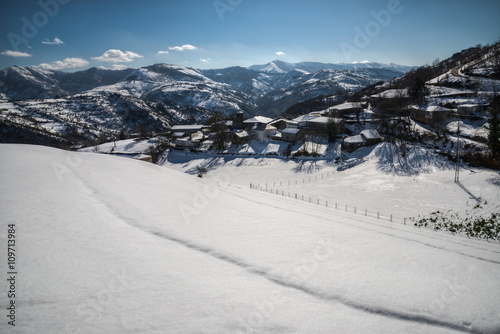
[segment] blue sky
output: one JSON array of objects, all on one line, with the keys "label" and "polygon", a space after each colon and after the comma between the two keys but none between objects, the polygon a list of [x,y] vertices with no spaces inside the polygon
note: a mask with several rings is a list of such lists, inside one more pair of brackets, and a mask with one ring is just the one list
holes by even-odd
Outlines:
[{"label": "blue sky", "polygon": [[494,0],[353,0],[349,1],[317,0],[144,0],[140,1],[122,0],[21,0],[4,2],[0,6],[0,67],[35,65],[50,69],[74,71],[96,66],[111,68],[139,67],[156,63],[167,63],[200,68],[217,68],[263,64],[276,59],[291,62],[308,61],[331,62],[353,62],[365,60],[416,66],[431,62],[437,58],[444,59],[461,50],[479,44],[494,43],[500,39],[500,1]]}]

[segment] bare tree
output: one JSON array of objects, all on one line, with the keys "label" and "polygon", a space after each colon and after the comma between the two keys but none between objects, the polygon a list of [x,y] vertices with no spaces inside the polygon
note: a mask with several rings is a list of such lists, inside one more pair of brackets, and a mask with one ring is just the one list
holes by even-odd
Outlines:
[{"label": "bare tree", "polygon": [[334,118],[330,117],[328,120],[326,127],[326,132],[328,137],[328,141],[331,143],[335,142],[336,140],[337,135],[340,134],[341,128],[340,130],[340,125],[336,123]]}]

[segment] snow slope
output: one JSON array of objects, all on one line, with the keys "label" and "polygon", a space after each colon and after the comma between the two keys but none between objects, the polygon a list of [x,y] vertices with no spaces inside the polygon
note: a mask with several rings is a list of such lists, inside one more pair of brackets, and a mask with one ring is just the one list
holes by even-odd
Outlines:
[{"label": "snow slope", "polygon": [[[254,177],[267,178],[276,173],[271,162],[269,166],[246,166],[243,160],[238,168],[227,164],[202,179],[167,168],[115,156],[61,151],[51,148],[20,145],[0,145],[2,160],[0,189],[3,232],[0,236],[2,250],[6,248],[6,224],[16,223],[17,232],[18,270],[17,320],[15,329],[0,321],[0,332],[19,333],[383,333],[497,333],[500,329],[500,245],[383,221],[260,192],[238,184],[252,168]],[[4,295],[0,301],[4,314],[8,302]],[[1,279],[0,290],[7,291],[7,281]],[[4,272],[6,258],[2,256],[1,265]]]},{"label": "snow slope", "polygon": [[[343,153],[344,159],[361,158],[366,161],[360,165],[342,172],[337,172],[338,165],[332,161],[338,152],[331,151],[336,148],[331,146],[327,154],[328,159],[307,159],[287,160],[281,157],[218,156],[207,154],[189,154],[172,151],[165,160],[164,165],[193,175],[197,173],[197,166],[205,167],[209,172],[205,178],[216,177],[237,166],[238,174],[232,177],[231,183],[244,187],[254,184],[265,190],[267,184],[268,192],[277,190],[281,194],[302,197],[316,204],[319,199],[323,205],[328,201],[332,207],[336,203],[343,208],[347,205],[350,212],[357,208],[358,212],[379,213],[387,218],[392,214],[400,223],[407,217],[424,216],[438,210],[455,210],[463,213],[478,204],[470,195],[454,183],[454,165],[449,163],[446,159],[419,146],[409,146],[406,157],[402,157],[396,153],[397,148],[387,143],[381,143],[376,146],[361,148],[350,154]],[[463,186],[478,198],[488,202],[487,208],[488,212],[500,212],[499,188],[494,183],[500,183],[500,176],[493,171],[462,166],[460,179]]]}]

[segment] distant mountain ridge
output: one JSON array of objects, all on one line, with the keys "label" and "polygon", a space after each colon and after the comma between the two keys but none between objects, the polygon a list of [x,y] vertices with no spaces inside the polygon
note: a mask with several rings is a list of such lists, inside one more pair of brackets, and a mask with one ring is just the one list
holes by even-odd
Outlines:
[{"label": "distant mountain ridge", "polygon": [[[220,69],[200,70],[175,65],[163,64],[157,64],[136,69],[114,70],[94,67],[83,71],[67,72],[48,70],[35,66],[29,66],[25,67],[13,66],[0,71],[0,98],[12,100],[18,100],[40,98],[52,98],[81,93],[98,87],[111,85],[126,81],[151,81],[154,75],[156,81],[176,82],[213,81],[226,84],[248,95],[250,100],[256,100],[264,94],[276,89],[281,89],[283,84],[283,77],[292,78],[298,78],[327,69],[337,71],[342,71],[366,69],[383,69],[399,75],[407,72],[413,68],[401,65],[374,63],[331,64],[315,62],[289,63],[277,60],[261,65],[254,65],[247,68],[243,67],[231,67]],[[294,83],[289,80],[284,80],[290,84]],[[153,73],[149,77],[146,72]]]},{"label": "distant mountain ridge", "polygon": [[392,70],[405,73],[415,68],[415,67],[393,64],[386,64],[375,62],[367,62],[369,61],[352,63],[332,63],[308,62],[290,63],[278,60],[275,60],[271,62],[263,65],[255,65],[248,67],[251,69],[264,72],[277,73],[286,73],[295,70],[300,70],[312,73],[327,69],[342,71],[347,70],[373,68],[380,68]]},{"label": "distant mountain ridge", "polygon": [[2,118],[0,125],[0,135],[10,140],[20,138],[15,142],[32,142],[34,138],[45,138],[51,142],[81,142],[99,140],[101,133],[115,135],[121,131],[133,132],[141,126],[160,131],[171,125],[203,122],[215,112],[231,115],[241,111],[248,117],[259,114],[270,117],[277,117],[289,107],[302,101],[323,95],[334,95],[340,92],[356,90],[381,81],[386,81],[403,74],[407,67],[370,63],[355,64],[289,63],[274,61],[268,64],[248,67],[231,67],[222,69],[204,70],[168,64],[156,64],[135,69],[113,70],[101,68],[92,68],[72,73],[48,70],[33,66],[24,67],[14,66],[0,71],[0,101],[0,111]]},{"label": "distant mountain ridge", "polygon": [[0,71],[0,97],[12,100],[20,100],[38,98],[54,98],[60,96],[76,94],[99,86],[113,84],[122,80],[134,69],[114,70],[94,67],[83,71],[73,72],[68,72],[45,70],[36,66],[18,67],[20,66],[13,66]]}]

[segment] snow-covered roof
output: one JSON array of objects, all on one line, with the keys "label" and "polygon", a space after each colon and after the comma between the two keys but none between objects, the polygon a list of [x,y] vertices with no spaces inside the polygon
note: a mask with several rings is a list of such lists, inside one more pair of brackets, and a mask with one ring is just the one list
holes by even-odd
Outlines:
[{"label": "snow-covered roof", "polygon": [[258,124],[257,126],[256,124],[255,131],[275,130],[277,129],[277,128],[271,125],[267,124]]},{"label": "snow-covered roof", "polygon": [[416,104],[408,106],[409,109],[413,109],[431,112],[440,111],[452,111],[454,110],[443,107],[442,106],[433,104],[429,105],[417,105]]},{"label": "snow-covered roof", "polygon": [[358,135],[354,135],[356,136],[352,136],[345,139],[344,142],[347,143],[353,144],[358,143],[364,143],[367,141],[362,137],[364,136]]},{"label": "snow-covered roof", "polygon": [[183,137],[185,134],[185,132],[174,132],[172,136],[175,137]]},{"label": "snow-covered roof", "polygon": [[313,115],[307,114],[306,115],[302,115],[295,118],[291,121],[298,122],[300,122],[309,121],[320,116],[316,115]]},{"label": "snow-covered roof", "polygon": [[437,111],[453,111],[450,109],[439,106],[428,106],[426,109],[426,111],[436,112]]},{"label": "snow-covered roof", "polygon": [[317,117],[314,117],[316,118],[310,120],[309,122],[314,123],[327,124],[329,119],[329,117],[321,116]]},{"label": "snow-covered roof", "polygon": [[176,142],[177,144],[182,143],[186,143],[191,142],[191,138],[189,137],[183,137],[185,138],[180,138],[176,139]]},{"label": "snow-covered roof", "polygon": [[357,102],[345,102],[343,103],[332,107],[329,109],[340,110],[347,110],[351,109],[362,108],[362,107],[361,103]]},{"label": "snow-covered roof", "polygon": [[248,132],[246,131],[242,131],[240,132],[236,132],[235,135],[240,138],[244,138],[249,136]]},{"label": "snow-covered roof", "polygon": [[374,129],[369,129],[365,130],[362,130],[360,134],[365,138],[369,140],[370,139],[379,139],[380,137],[379,133]]},{"label": "snow-covered roof", "polygon": [[430,112],[443,112],[448,111],[446,112],[451,112],[454,110],[437,105],[425,105],[423,106],[413,105],[409,108],[425,111]]},{"label": "snow-covered roof", "polygon": [[294,135],[298,133],[299,133],[300,129],[294,128],[286,128],[281,132],[285,134],[290,134]]},{"label": "snow-covered roof", "polygon": [[194,141],[201,141],[204,137],[203,133],[201,132],[196,132],[191,135],[191,139]]},{"label": "snow-covered roof", "polygon": [[256,116],[254,117],[246,120],[242,123],[250,124],[248,123],[260,123],[267,124],[274,120],[271,118],[266,117],[262,116]]},{"label": "snow-covered roof", "polygon": [[283,121],[287,122],[288,121],[287,119],[282,117],[279,117],[275,119],[268,124],[271,124],[272,125],[279,122]]},{"label": "snow-covered roof", "polygon": [[479,104],[465,104],[457,106],[460,108],[460,107],[471,108],[476,108],[482,106]]},{"label": "snow-covered roof", "polygon": [[195,131],[199,131],[205,126],[196,124],[194,125],[176,125],[172,126],[171,130],[175,132],[185,131],[186,132]]}]

